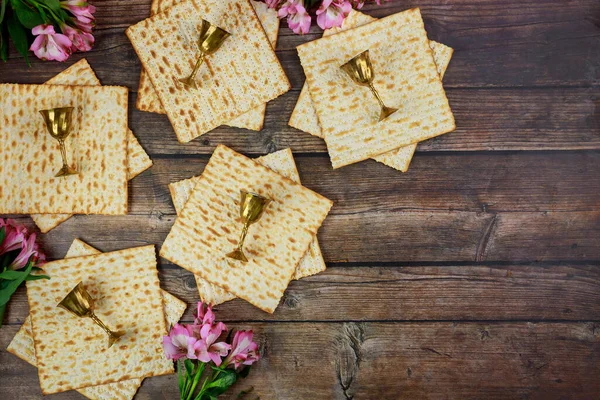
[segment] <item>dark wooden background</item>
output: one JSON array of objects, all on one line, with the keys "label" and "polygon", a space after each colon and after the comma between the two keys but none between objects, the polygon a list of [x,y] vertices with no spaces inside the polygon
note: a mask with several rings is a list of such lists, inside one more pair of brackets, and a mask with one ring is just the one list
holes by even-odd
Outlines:
[{"label": "dark wooden background", "polygon": [[[420,6],[430,38],[454,47],[455,53],[443,82],[457,123],[457,131],[420,144],[409,171],[403,174],[370,160],[332,171],[323,141],[286,126],[304,79],[294,46],[321,37],[316,25],[302,38],[283,25],[276,51],[294,88],[268,105],[265,127],[261,133],[222,127],[184,146],[178,143],[166,117],[135,111],[140,64],[123,30],[149,15],[150,0],[97,0],[96,47],[86,57],[104,84],[125,85],[130,88],[130,126],[154,161],[154,166],[130,184],[130,215],[122,217],[77,216],[42,238],[52,258],[62,257],[75,237],[106,251],[147,244],[161,245],[176,217],[166,184],[199,174],[217,144],[222,143],[248,155],[261,155],[291,146],[304,184],[335,201],[335,206],[318,235],[329,269],[323,274],[292,283],[275,315],[268,315],[239,300],[217,307],[217,315],[231,326],[256,330],[263,358],[240,389],[253,386],[262,399],[524,399],[599,399],[600,395],[600,4],[599,0],[460,0],[396,1],[364,8],[377,17]],[[35,369],[3,351],[28,313],[24,289],[15,295],[0,334],[0,395],[1,399],[41,398]],[[0,82],[43,83],[81,56],[75,56],[66,64],[35,61],[30,69],[14,51],[8,64],[0,64]],[[162,287],[193,305],[199,299],[192,275],[161,259],[160,267]],[[146,379],[138,395],[139,399],[177,398],[176,379],[171,376]],[[51,399],[80,399],[78,393],[64,393]],[[184,319],[192,319],[191,306]]]}]

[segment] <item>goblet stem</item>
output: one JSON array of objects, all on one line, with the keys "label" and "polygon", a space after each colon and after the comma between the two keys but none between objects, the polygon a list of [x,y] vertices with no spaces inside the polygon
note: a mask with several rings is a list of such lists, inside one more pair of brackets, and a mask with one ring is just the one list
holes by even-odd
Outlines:
[{"label": "goblet stem", "polygon": [[241,235],[239,240],[238,249],[242,250],[245,239],[247,235],[249,226],[250,225],[247,221],[244,225]]},{"label": "goblet stem", "polygon": [[374,87],[372,83],[369,83],[369,87],[377,99],[380,105],[381,109],[381,111],[379,121],[381,121],[398,110],[396,108],[388,107],[385,105],[378,92]]},{"label": "goblet stem", "polygon": [[64,170],[68,169],[68,165],[66,153],[66,148],[64,140],[59,140],[60,150],[62,158],[63,164],[63,170]]},{"label": "goblet stem", "polygon": [[106,332],[109,336],[109,347],[110,347],[115,343],[117,339],[123,335],[123,333],[121,332],[114,332],[109,328],[92,312],[89,315],[92,320]]},{"label": "goblet stem", "polygon": [[240,238],[238,242],[238,245],[236,249],[227,255],[227,257],[235,259],[243,262],[247,262],[248,260],[243,251],[243,245],[249,229],[250,222],[245,222],[244,225]]},{"label": "goblet stem", "polygon": [[185,86],[190,87],[197,89],[196,78],[196,76],[200,68],[203,63],[205,54],[201,53],[197,60],[197,61],[192,72],[189,77],[180,79],[180,82],[184,84]]}]

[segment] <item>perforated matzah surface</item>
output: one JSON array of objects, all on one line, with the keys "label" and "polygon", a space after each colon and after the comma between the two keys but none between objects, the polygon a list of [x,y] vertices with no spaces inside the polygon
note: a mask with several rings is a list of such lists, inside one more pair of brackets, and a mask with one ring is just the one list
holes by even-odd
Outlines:
[{"label": "perforated matzah surface", "polygon": [[[165,111],[145,71],[143,69],[140,76],[140,81],[136,106],[139,110],[163,114]],[[276,46],[279,27],[279,20],[276,10],[268,8],[265,3],[256,1],[251,1],[252,4],[273,48]],[[226,125],[258,131],[262,129],[265,115],[266,105],[262,104],[224,124]],[[152,15],[165,10],[173,6],[176,2],[172,0],[154,0],[152,4],[151,13]]]},{"label": "perforated matzah surface", "polygon": [[[257,158],[256,161],[278,173],[300,184],[300,178],[290,149],[285,149]],[[326,266],[316,237],[315,237],[308,250],[296,268],[293,279],[298,279],[319,273],[325,270]],[[205,302],[216,305],[234,299],[234,295],[196,275],[196,281],[201,299]],[[195,185],[198,181],[200,177],[196,177],[169,184],[169,187],[175,208],[178,215],[182,212],[184,206],[192,192]]]},{"label": "perforated matzah surface", "polygon": [[[290,85],[251,4],[246,0],[232,0],[225,2],[218,0],[186,0],[129,28],[126,32],[134,47],[171,122],[180,142],[187,142],[286,92]],[[227,30],[231,35],[217,52],[207,57],[197,79],[202,82],[198,90],[185,90],[177,83],[177,79],[189,75],[198,56],[197,40],[201,19],[205,19]]]},{"label": "perforated matzah surface", "polygon": [[[81,394],[91,399],[100,400],[132,400],[142,382],[142,379],[131,379],[118,382],[97,386],[93,386],[76,390]],[[31,321],[28,316],[19,330],[7,348],[7,351],[13,354],[36,367],[37,361],[35,354],[35,347],[31,329]],[[178,299],[174,296],[163,290],[162,291],[164,311],[167,325],[170,326],[178,322],[183,315],[187,306],[186,303]],[[88,255],[99,254],[98,250],[75,238],[66,255],[65,258],[71,258],[84,256]]]},{"label": "perforated matzah surface", "polygon": [[[127,214],[127,89],[120,87],[30,85],[0,84],[0,133],[4,142],[0,149],[0,207],[0,214],[63,213],[102,214]],[[76,106],[73,132],[66,141],[68,158],[81,171],[78,175],[57,178],[53,177],[62,165],[58,142],[49,135],[39,110],[66,106]]]},{"label": "perforated matzah surface", "polygon": [[[298,51],[307,79],[310,92],[329,151],[333,167],[337,168],[454,130],[454,119],[444,92],[419,10],[412,9],[371,23],[299,46]],[[339,67],[368,48],[375,73],[374,84],[386,104],[400,109],[382,122],[378,122],[380,107],[368,88],[355,84]]]},{"label": "perforated matzah surface", "polygon": [[[173,373],[173,365],[163,354],[161,336],[167,332],[157,271],[154,245],[120,251],[55,261],[45,265],[44,270],[51,277],[50,281],[27,281],[27,292],[41,388],[44,394],[48,394],[131,379]],[[107,348],[107,334],[89,320],[78,318],[56,306],[79,281],[83,281],[84,285],[96,301],[96,315],[113,329],[122,329],[127,332],[113,347]]]},{"label": "perforated matzah surface", "polygon": [[[86,59],[82,59],[77,62],[53,78],[46,82],[46,84],[57,85],[84,85],[99,86],[100,82]],[[139,174],[152,166],[152,162],[132,132],[128,128],[127,137],[127,176],[129,181]],[[73,214],[32,214],[31,217],[42,233],[46,233],[70,218]]]},{"label": "perforated matzah surface", "polygon": [[[293,275],[297,265],[303,257],[332,204],[329,200],[265,167],[257,162],[235,152],[224,146],[218,146],[198,181],[193,192],[165,241],[161,250],[162,256],[199,276],[268,312],[273,312]],[[254,192],[273,200],[266,209],[262,218],[250,228],[244,249],[250,260],[247,264],[225,257],[236,245],[242,226],[239,216],[239,193],[241,189]]]}]

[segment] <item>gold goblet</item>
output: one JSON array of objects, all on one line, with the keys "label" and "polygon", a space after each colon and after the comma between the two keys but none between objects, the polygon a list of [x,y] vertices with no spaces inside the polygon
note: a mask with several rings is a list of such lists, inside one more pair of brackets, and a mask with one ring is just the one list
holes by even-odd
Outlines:
[{"label": "gold goblet", "polygon": [[126,333],[123,331],[113,331],[106,326],[94,313],[94,300],[84,287],[82,282],[79,282],[66,296],[57,306],[79,317],[89,317],[108,334],[109,338],[108,345],[109,348],[121,337]]},{"label": "gold goblet", "polygon": [[243,262],[249,262],[243,251],[243,245],[250,225],[258,221],[261,217],[266,207],[271,201],[271,200],[254,193],[241,190],[240,215],[244,224],[244,226],[236,249],[226,256]]},{"label": "gold goblet", "polygon": [[51,136],[59,142],[63,165],[55,177],[59,177],[78,174],[77,170],[69,166],[67,160],[65,142],[66,138],[70,135],[72,126],[72,116],[74,108],[72,107],[62,107],[60,108],[56,108],[44,110],[40,110],[40,112],[44,118],[47,129]]},{"label": "gold goblet", "polygon": [[347,73],[352,80],[356,83],[363,86],[368,86],[379,102],[381,109],[379,121],[381,121],[386,118],[397,110],[396,108],[387,107],[384,103],[373,84],[374,76],[374,72],[369,55],[369,50],[366,50],[353,58],[349,61],[341,66],[340,68]]},{"label": "gold goblet", "polygon": [[215,52],[230,35],[231,34],[203,19],[202,18],[199,41],[200,54],[192,72],[188,77],[180,79],[178,80],[186,87],[195,89],[199,88],[196,81],[196,76],[204,60],[204,57]]}]

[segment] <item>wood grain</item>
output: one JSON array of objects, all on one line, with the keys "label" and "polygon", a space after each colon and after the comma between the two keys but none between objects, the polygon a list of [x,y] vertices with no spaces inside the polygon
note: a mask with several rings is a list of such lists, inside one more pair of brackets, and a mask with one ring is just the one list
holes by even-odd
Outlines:
[{"label": "wood grain", "polygon": [[[238,383],[232,393],[253,386],[256,394],[265,399],[295,398],[342,399],[422,398],[445,399],[450,397],[465,399],[497,399],[548,398],[591,399],[600,391],[600,382],[596,379],[600,371],[600,366],[596,361],[600,353],[600,328],[597,323],[488,323],[484,322],[383,323],[362,322],[330,323],[298,323],[266,323],[238,324],[256,331],[263,357],[247,379]],[[5,392],[3,399],[39,398],[36,369],[2,350],[0,354],[0,371]],[[137,398],[177,398],[176,376],[146,379]],[[8,326],[0,331],[0,345],[3,349],[17,330],[17,326]],[[78,397],[68,393],[55,395],[54,399],[73,399]]]}]

